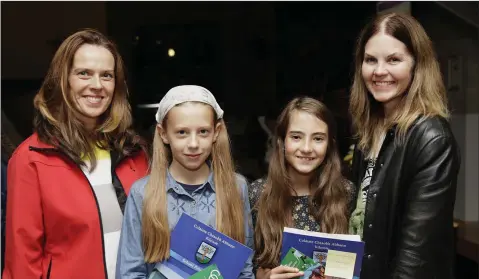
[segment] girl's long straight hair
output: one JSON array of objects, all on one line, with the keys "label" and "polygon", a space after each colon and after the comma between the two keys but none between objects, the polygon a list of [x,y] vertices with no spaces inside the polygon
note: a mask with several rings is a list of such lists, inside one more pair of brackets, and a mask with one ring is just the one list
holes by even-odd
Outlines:
[{"label": "girl's long straight hair", "polygon": [[281,249],[283,227],[292,225],[292,211],[291,192],[294,183],[288,175],[288,168],[284,153],[284,143],[291,116],[294,111],[302,111],[313,115],[327,124],[328,128],[328,144],[326,157],[313,175],[310,186],[311,196],[309,203],[309,211],[320,225],[321,232],[332,233],[347,233],[347,207],[348,203],[347,182],[341,174],[341,163],[336,144],[336,125],[332,114],[325,105],[314,99],[307,97],[299,97],[289,102],[278,118],[274,138],[274,151],[270,162],[268,175],[263,193],[255,206],[258,214],[254,237],[256,253],[255,260],[258,265],[265,268],[273,268],[279,265],[279,257]]},{"label": "girl's long straight hair", "polygon": [[[152,263],[162,261],[169,257],[170,243],[170,230],[168,222],[168,215],[166,189],[166,177],[168,167],[171,161],[171,152],[168,146],[164,144],[158,131],[155,130],[153,149],[153,154],[150,177],[145,190],[143,205],[142,224],[142,243],[144,252],[145,262]],[[230,141],[225,123],[221,118],[219,129],[219,134],[212,148],[211,158],[216,195],[216,222],[217,230],[242,243],[245,243],[245,235],[243,203],[236,177],[234,164],[231,156]],[[166,118],[163,122],[165,128]]]}]

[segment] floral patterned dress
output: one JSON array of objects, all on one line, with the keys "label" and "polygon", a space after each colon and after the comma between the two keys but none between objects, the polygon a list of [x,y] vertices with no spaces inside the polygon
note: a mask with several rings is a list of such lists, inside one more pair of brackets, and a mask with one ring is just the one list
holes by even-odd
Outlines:
[{"label": "floral patterned dress", "polygon": [[[295,228],[303,230],[320,232],[320,224],[313,216],[310,212],[309,203],[309,194],[304,196],[291,196],[292,202],[292,216],[294,229]],[[258,179],[249,185],[249,199],[252,210],[251,214],[253,221],[253,227],[257,226],[256,225],[257,217],[257,210],[255,207],[260,198],[264,188],[266,180],[265,178],[260,178],[262,179]],[[346,186],[348,190],[349,200],[350,202],[354,197],[354,188],[351,182],[348,181]],[[254,262],[254,271],[255,275],[259,266],[257,264],[255,259]]]},{"label": "floral patterned dress", "polygon": [[[320,225],[310,213],[308,204],[309,194],[304,196],[291,196],[292,202],[292,212],[293,224],[295,228],[303,230],[312,231],[320,231]],[[251,183],[249,191],[249,196],[251,207],[253,208],[252,215],[253,221],[253,225],[256,225],[257,212],[254,208],[260,197],[263,191],[266,179],[262,178]]]}]

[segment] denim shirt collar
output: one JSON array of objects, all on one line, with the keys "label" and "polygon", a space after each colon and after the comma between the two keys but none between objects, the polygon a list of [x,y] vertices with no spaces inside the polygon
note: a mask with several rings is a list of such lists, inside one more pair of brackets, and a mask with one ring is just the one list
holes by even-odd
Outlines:
[{"label": "denim shirt collar", "polygon": [[[172,190],[180,194],[184,194],[183,192],[187,193],[186,192],[180,184],[173,177],[170,172],[168,168],[167,170],[166,189],[168,193],[171,189]],[[198,189],[204,188],[205,187],[209,187],[213,192],[217,192],[215,190],[214,179],[214,175],[213,170],[211,166],[211,162],[209,160],[207,161],[206,162],[209,167],[210,171],[210,172],[207,179],[203,184],[202,186],[198,187]]]}]

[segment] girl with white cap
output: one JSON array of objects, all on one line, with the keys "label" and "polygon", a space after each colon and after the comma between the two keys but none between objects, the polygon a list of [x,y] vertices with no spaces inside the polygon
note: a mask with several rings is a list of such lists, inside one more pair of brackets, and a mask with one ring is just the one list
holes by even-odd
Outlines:
[{"label": "girl with white cap", "polygon": [[[227,130],[223,117],[223,112],[211,92],[201,86],[185,85],[172,88],[161,100],[156,116],[157,126],[154,136],[152,165],[150,175],[134,183],[127,201],[118,256],[116,278],[147,278],[154,268],[155,263],[163,261],[169,257],[170,231],[175,225],[183,212],[231,237],[236,240],[252,247],[252,230],[246,180],[235,173]],[[253,278],[251,256],[241,273],[239,278]]]}]

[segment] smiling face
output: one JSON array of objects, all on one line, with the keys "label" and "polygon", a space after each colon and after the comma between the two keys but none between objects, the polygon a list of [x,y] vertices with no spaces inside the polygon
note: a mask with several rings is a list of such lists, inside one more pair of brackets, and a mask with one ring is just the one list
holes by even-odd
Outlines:
[{"label": "smiling face", "polygon": [[194,102],[187,102],[176,106],[168,112],[166,120],[166,127],[158,126],[160,134],[164,143],[170,145],[172,156],[172,163],[170,167],[181,173],[196,171],[205,165],[205,162],[211,153],[213,144],[217,139],[219,131],[219,123],[215,126],[215,116],[212,107],[206,104]]},{"label": "smiling face", "polygon": [[412,78],[412,70],[414,66],[414,57],[409,53],[405,44],[393,37],[382,32],[379,32],[368,40],[365,47],[364,59],[362,65],[362,76],[368,90],[375,100],[383,104],[386,111],[390,111],[394,109],[401,97],[407,90]]},{"label": "smiling face", "polygon": [[315,170],[320,166],[326,156],[328,145],[328,127],[326,123],[316,117],[315,115],[302,111],[295,110],[291,114],[289,124],[284,142],[285,148],[285,157],[288,164],[288,170],[291,172],[302,175],[312,175]]},{"label": "smiling face", "polygon": [[110,51],[103,47],[89,44],[83,44],[76,52],[74,56],[73,63],[68,79],[70,92],[73,97],[77,111],[77,115],[86,127],[91,130],[97,125],[98,118],[107,110],[111,103],[115,88],[115,79],[114,75],[115,63],[114,57]]}]

